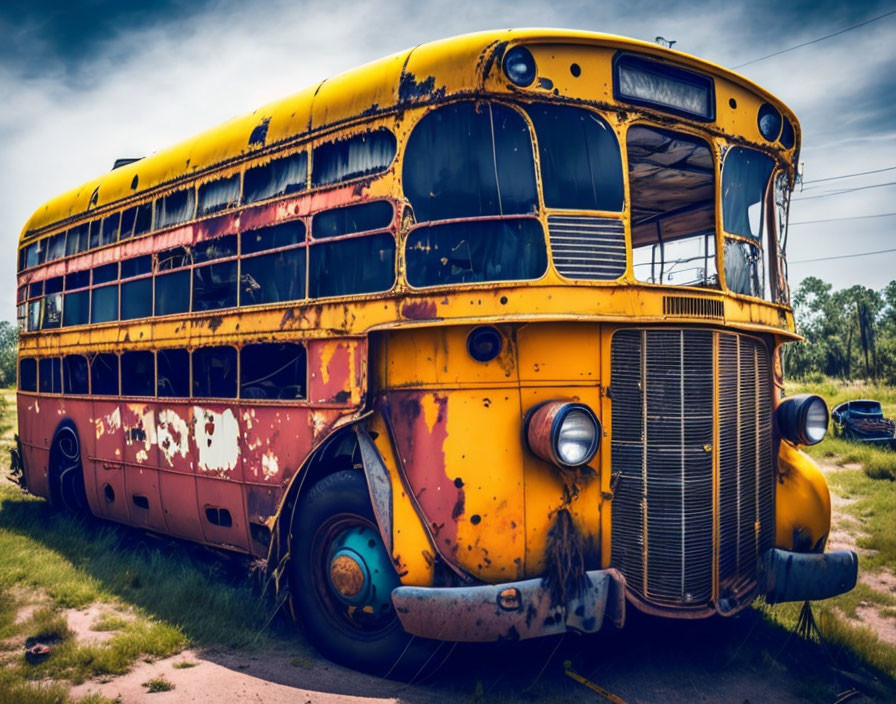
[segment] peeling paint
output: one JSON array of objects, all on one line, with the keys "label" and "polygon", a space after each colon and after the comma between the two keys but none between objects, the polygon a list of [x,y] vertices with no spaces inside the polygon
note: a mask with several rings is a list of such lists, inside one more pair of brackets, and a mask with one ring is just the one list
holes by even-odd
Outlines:
[{"label": "peeling paint", "polygon": [[239,461],[240,450],[239,445],[240,430],[238,420],[229,407],[220,413],[197,406],[193,406],[194,432],[198,453],[198,468],[202,472],[216,473],[220,476],[228,477]]},{"label": "peeling paint", "polygon": [[158,423],[156,431],[159,449],[169,466],[173,466],[173,459],[177,454],[182,458],[186,458],[189,451],[189,428],[187,422],[179,416],[174,409],[164,409],[158,413]]},{"label": "peeling paint", "polygon": [[263,454],[261,459],[262,463],[262,468],[265,480],[271,479],[277,475],[279,471],[278,460],[271,450],[269,450]]}]

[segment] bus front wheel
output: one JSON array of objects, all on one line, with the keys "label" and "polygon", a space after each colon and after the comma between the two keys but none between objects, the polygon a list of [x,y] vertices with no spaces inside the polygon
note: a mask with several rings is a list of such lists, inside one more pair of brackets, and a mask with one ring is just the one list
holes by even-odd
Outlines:
[{"label": "bus front wheel", "polygon": [[391,602],[391,590],[400,584],[380,535],[368,497],[366,479],[361,471],[345,470],[324,477],[300,498],[294,514],[291,533],[291,593],[298,616],[310,640],[329,660],[382,676],[411,680],[439,663],[440,643],[410,636],[402,628]]}]

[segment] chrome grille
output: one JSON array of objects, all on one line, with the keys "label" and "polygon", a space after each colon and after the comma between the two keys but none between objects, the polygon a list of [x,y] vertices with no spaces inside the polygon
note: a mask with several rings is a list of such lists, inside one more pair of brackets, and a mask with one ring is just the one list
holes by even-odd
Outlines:
[{"label": "chrome grille", "polygon": [[[757,340],[746,336],[703,330],[631,330],[617,331],[611,346],[612,444],[612,469],[617,478],[612,510],[612,564],[624,573],[630,592],[645,601],[659,606],[704,608],[714,600],[714,553],[718,548],[719,597],[737,596],[755,584],[759,554],[771,545],[773,498],[770,374],[767,349]],[[713,405],[717,387],[719,408],[718,448],[714,440]],[[714,504],[718,506],[718,544],[713,544],[716,532]],[[718,371],[714,373],[714,354],[718,354]],[[714,463],[718,461],[718,479],[714,481]]]},{"label": "chrome grille", "polygon": [[626,265],[626,256],[623,221],[610,218],[550,215],[548,221],[551,249],[555,266],[560,274],[571,279],[596,280],[615,280],[624,273]]}]

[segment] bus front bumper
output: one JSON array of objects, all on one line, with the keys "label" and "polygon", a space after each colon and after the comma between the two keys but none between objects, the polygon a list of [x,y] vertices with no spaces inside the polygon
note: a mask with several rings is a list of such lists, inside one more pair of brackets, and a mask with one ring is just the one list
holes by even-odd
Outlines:
[{"label": "bus front bumper", "polygon": [[526,639],[561,634],[569,630],[584,633],[594,633],[602,627],[605,615],[616,627],[621,627],[625,619],[625,584],[623,576],[616,569],[586,571],[582,588],[563,603],[554,603],[550,591],[540,578],[500,584],[445,588],[403,586],[392,590],[392,601],[404,630],[412,635],[445,641],[466,642],[479,642]]},{"label": "bus front bumper", "polygon": [[846,550],[823,553],[800,553],[777,549],[773,549],[765,553],[762,565],[765,599],[771,604],[796,601],[812,601],[826,599],[849,591],[855,587],[857,581],[858,559],[855,552]]}]

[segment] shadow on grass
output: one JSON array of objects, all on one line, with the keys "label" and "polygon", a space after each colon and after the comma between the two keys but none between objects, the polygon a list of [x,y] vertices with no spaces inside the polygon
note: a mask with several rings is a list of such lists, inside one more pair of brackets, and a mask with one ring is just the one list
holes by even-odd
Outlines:
[{"label": "shadow on grass", "polygon": [[180,628],[193,646],[203,649],[203,658],[267,681],[322,692],[398,698],[408,702],[471,701],[582,701],[590,692],[564,674],[563,662],[569,660],[576,671],[625,699],[673,702],[714,701],[826,701],[849,686],[835,671],[861,669],[849,653],[806,642],[751,609],[734,618],[691,621],[658,619],[630,610],[627,628],[584,637],[571,635],[525,642],[446,647],[447,658],[441,668],[413,686],[378,679],[338,667],[317,656],[282,610],[275,616],[273,598],[262,593],[263,575],[252,571],[249,559],[91,518],[73,518],[58,514],[45,502],[4,487],[0,493],[0,528],[28,557],[5,547],[0,554],[0,588],[16,583],[41,587],[63,606],[82,607],[97,599],[115,597],[152,617]]}]

